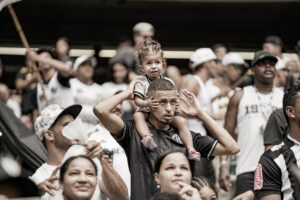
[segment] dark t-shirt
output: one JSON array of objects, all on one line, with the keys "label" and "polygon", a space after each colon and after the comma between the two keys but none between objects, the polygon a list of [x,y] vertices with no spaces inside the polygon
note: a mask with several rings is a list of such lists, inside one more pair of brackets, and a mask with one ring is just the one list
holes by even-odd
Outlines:
[{"label": "dark t-shirt", "polygon": [[[267,195],[276,194],[280,195],[283,200],[292,199],[291,197],[295,195],[295,191],[299,190],[295,178],[291,176],[290,165],[299,163],[300,159],[300,149],[299,142],[292,141],[290,137],[285,137],[282,142],[264,153],[261,157],[255,172],[255,184],[254,188],[257,199],[260,199]],[[298,197],[294,199],[299,199]]]},{"label": "dark t-shirt", "polygon": [[[128,161],[131,174],[131,200],[145,200],[150,198],[157,190],[157,186],[153,176],[154,168],[154,164],[157,158],[163,153],[169,150],[177,150],[186,153],[186,148],[180,137],[179,137],[177,129],[171,128],[167,131],[155,129],[148,121],[148,126],[152,135],[154,140],[158,146],[157,150],[152,151],[144,147],[141,142],[141,137],[138,133],[136,129],[134,121],[130,120],[125,122],[124,131],[122,137],[118,139],[118,141],[125,151],[128,158]],[[200,151],[202,157],[213,158],[211,155],[217,143],[216,139],[206,136],[202,136],[198,134],[192,132],[193,140],[195,148],[199,153]]]},{"label": "dark t-shirt", "polygon": [[274,111],[273,112],[270,116],[267,123],[264,133],[264,145],[273,145],[280,144],[288,132],[289,130],[287,122],[284,115],[283,110],[282,108],[281,108]]}]

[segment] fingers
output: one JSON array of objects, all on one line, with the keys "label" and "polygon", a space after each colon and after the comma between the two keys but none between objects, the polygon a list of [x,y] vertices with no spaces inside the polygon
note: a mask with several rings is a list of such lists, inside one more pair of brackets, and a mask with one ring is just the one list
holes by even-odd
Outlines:
[{"label": "fingers", "polygon": [[96,157],[101,158],[102,154],[102,146],[100,145],[101,144],[93,140],[92,140],[88,142],[85,146],[87,152],[87,156],[91,158],[95,158]]},{"label": "fingers", "polygon": [[46,192],[53,196],[56,194],[52,191],[50,190],[57,190],[59,189],[58,186],[56,186],[53,182],[58,180],[58,176],[51,176],[51,177],[42,182],[43,183],[38,184],[38,187],[39,189],[42,193],[43,194]]},{"label": "fingers", "polygon": [[59,170],[60,170],[61,166],[62,165],[58,165],[54,170],[52,173],[50,178],[56,175]]},{"label": "fingers", "polygon": [[113,164],[113,162],[111,158],[107,155],[103,155],[102,157],[105,161],[106,159],[106,161],[111,167]]}]

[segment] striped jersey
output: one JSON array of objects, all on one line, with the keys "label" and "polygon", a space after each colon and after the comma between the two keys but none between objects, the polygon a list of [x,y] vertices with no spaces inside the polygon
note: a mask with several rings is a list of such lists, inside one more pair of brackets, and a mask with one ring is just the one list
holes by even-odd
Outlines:
[{"label": "striped jersey", "polygon": [[300,167],[300,142],[292,138],[288,135],[281,144],[273,146],[270,150],[266,151],[261,157],[255,172],[255,176],[254,187],[256,197],[259,199],[265,196],[273,194],[279,194],[283,200],[295,200],[300,198],[296,193],[300,188],[297,188],[297,184],[295,178],[291,174],[291,166],[294,165],[299,169]]}]

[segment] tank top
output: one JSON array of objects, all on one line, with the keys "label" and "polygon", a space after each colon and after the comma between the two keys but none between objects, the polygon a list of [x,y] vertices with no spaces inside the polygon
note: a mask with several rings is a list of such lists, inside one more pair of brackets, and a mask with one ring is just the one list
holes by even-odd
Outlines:
[{"label": "tank top", "polygon": [[[205,85],[199,76],[193,75],[192,78],[195,78],[197,81],[200,88],[200,92],[196,97],[204,111],[211,113],[211,100],[209,96],[209,94]],[[203,124],[202,121],[195,119],[188,119],[187,122],[188,126],[190,130],[200,134],[203,135],[207,135],[207,133]]]},{"label": "tank top", "polygon": [[282,107],[282,103],[283,93],[280,89],[273,87],[272,92],[268,94],[263,94],[259,93],[255,86],[248,86],[244,88],[243,96],[241,99],[238,106],[237,123],[236,132],[238,135],[238,143],[240,147],[240,151],[237,155],[237,166],[236,171],[237,175],[248,172],[254,172],[258,163],[260,157],[264,151],[263,134],[262,130],[265,126],[270,115],[275,109]]}]

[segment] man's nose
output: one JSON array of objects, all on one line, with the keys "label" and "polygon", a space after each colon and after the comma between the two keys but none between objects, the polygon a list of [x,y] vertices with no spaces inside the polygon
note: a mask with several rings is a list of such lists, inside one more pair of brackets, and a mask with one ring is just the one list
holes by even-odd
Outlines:
[{"label": "man's nose", "polygon": [[166,110],[169,111],[170,111],[172,107],[170,103],[171,102],[168,102],[165,107]]}]

